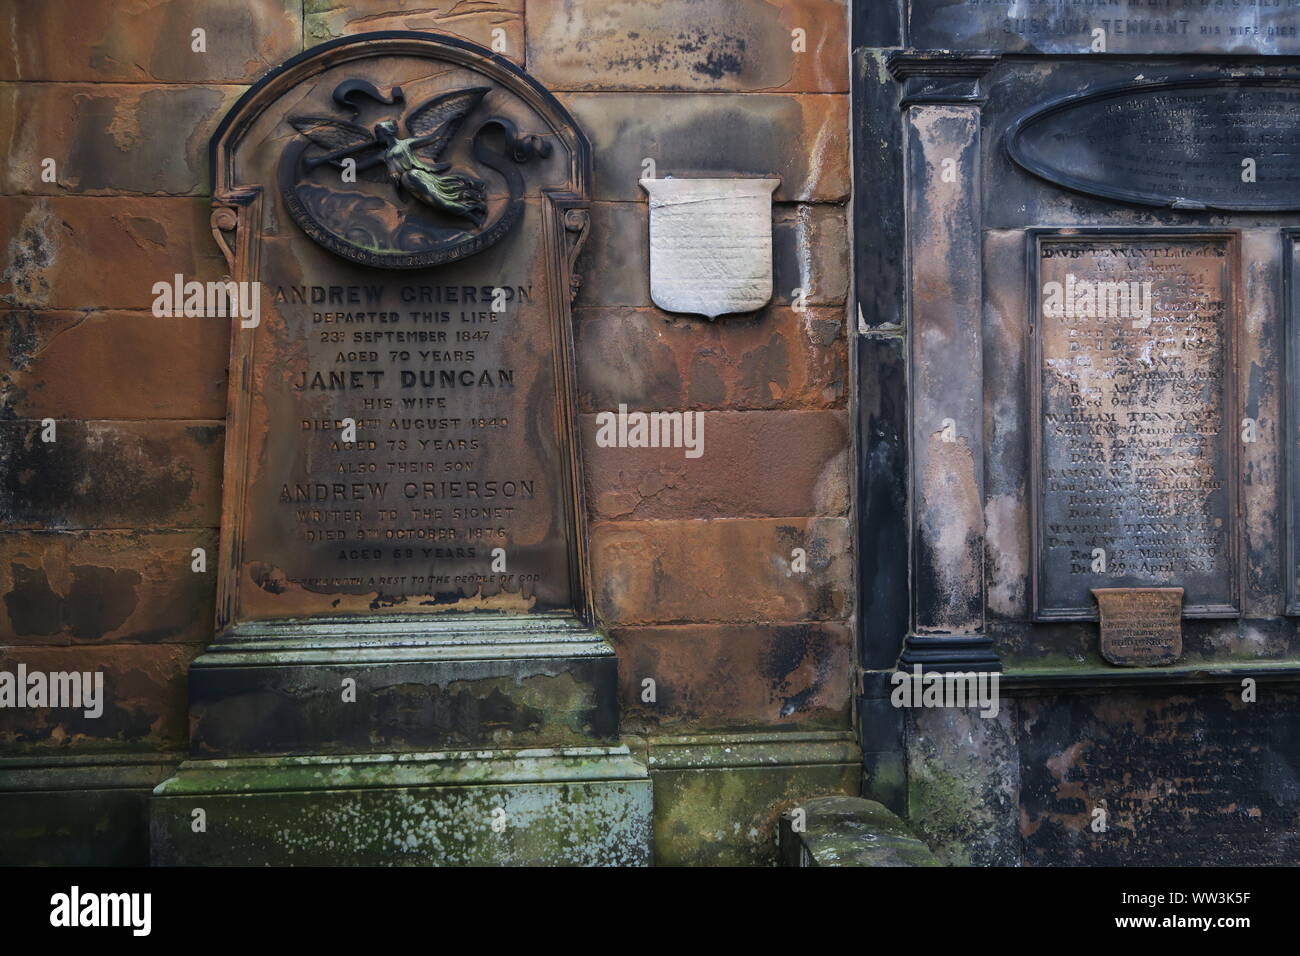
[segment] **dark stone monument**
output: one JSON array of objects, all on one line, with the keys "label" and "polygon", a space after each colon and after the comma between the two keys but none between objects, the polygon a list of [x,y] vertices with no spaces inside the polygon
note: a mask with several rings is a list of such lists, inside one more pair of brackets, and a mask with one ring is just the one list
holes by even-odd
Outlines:
[{"label": "dark stone monument", "polygon": [[[324,44],[272,71],[235,106],[212,140],[214,231],[236,283],[261,283],[260,318],[234,322],[216,640],[191,668],[191,760],[159,788],[154,803],[154,856],[160,863],[642,863],[648,858],[649,784],[646,772],[617,741],[616,657],[592,626],[574,419],[570,317],[572,265],[588,229],[589,150],[574,121],[550,95],[510,63],[470,44],[427,34],[382,32]],[[191,827],[195,808],[204,810],[206,833]]]},{"label": "dark stone monument", "polygon": [[[891,599],[883,601],[905,665],[986,671],[1004,664],[992,632],[1013,634],[1007,649],[1028,661],[1057,654],[1064,631],[1037,630],[1036,623],[1098,620],[1094,588],[1184,588],[1183,617],[1238,620],[1244,611],[1247,561],[1263,608],[1267,603],[1267,549],[1259,532],[1246,539],[1246,521],[1267,522],[1265,491],[1243,489],[1242,473],[1266,477],[1270,430],[1286,404],[1269,413],[1278,356],[1268,333],[1282,287],[1276,243],[1287,213],[1300,209],[1300,77],[1291,66],[1209,60],[1200,54],[1300,54],[1294,14],[1262,7],[1177,0],[1155,7],[1132,0],[1101,4],[902,0],[864,16],[858,28],[879,41],[879,60],[862,60],[861,136],[884,145],[869,182],[859,182],[859,220],[875,247],[907,249],[906,271],[860,261],[860,327],[868,336],[867,374],[893,380],[897,360],[881,350],[902,319],[909,329],[908,495],[911,505],[911,601],[905,626]],[[901,531],[878,520],[862,530],[869,567],[874,545],[894,549]],[[872,487],[889,487],[869,456],[862,463]],[[1104,668],[1095,624],[1087,654]],[[885,74],[894,80],[893,96],[874,86]],[[883,422],[862,440],[878,444]],[[1153,66],[1150,56],[1182,56]]]},{"label": "dark stone monument", "polygon": [[[1296,215],[1300,210],[1300,4],[1191,0],[885,0],[855,6],[855,120],[861,593],[862,617],[864,792],[905,813],[943,860],[980,863],[1123,861],[1125,850],[1088,832],[1060,838],[1102,802],[1127,814],[1111,833],[1161,827],[1130,846],[1129,862],[1205,862],[1240,835],[1227,818],[1264,791],[1283,812],[1251,829],[1269,862],[1295,858],[1280,824],[1298,805],[1294,786],[1259,784],[1296,756],[1283,734],[1242,758],[1235,792],[1194,756],[1160,768],[1185,791],[1197,825],[1180,826],[1142,806],[1153,780],[1127,773],[1146,747],[1177,749],[1145,715],[1171,708],[1195,683],[1223,685],[1194,706],[1246,734],[1295,722],[1286,694],[1272,689],[1245,704],[1245,687],[1300,678],[1300,316]],[[918,665],[936,671],[1001,671],[1001,692],[1021,699],[994,719],[888,708],[881,677]],[[1050,834],[1035,806],[1060,814]],[[1205,702],[1237,699],[1236,711]]]}]

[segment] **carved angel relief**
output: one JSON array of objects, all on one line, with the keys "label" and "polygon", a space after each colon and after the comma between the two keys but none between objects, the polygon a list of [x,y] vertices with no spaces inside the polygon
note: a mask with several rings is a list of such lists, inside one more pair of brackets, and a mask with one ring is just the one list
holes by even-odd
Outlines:
[{"label": "carved angel relief", "polygon": [[[507,187],[505,197],[491,198],[491,184],[474,171],[457,168],[440,158],[491,90],[485,86],[439,94],[399,117],[406,98],[399,86],[386,95],[368,81],[353,79],[341,83],[333,93],[334,102],[353,116],[349,119],[315,115],[289,116],[288,121],[300,134],[285,151],[280,170],[280,190],[292,218],[313,240],[340,256],[366,265],[393,268],[418,268],[463,258],[496,243],[517,223],[522,213],[523,178],[517,166],[550,154],[550,144],[536,135],[520,136],[512,121],[496,115],[481,122],[469,139],[470,155]],[[384,108],[368,126],[356,122],[372,103]],[[489,143],[498,136],[505,150],[500,152]]]}]

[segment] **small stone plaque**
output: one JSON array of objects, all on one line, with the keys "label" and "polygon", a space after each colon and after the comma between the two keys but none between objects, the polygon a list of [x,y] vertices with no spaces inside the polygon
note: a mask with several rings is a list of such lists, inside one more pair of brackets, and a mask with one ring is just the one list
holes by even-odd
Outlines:
[{"label": "small stone plaque", "polygon": [[642,179],[650,200],[650,245],[651,297],[655,304],[666,311],[704,315],[712,319],[722,314],[752,312],[766,305],[772,297],[772,240],[771,195],[780,183],[780,179]]},{"label": "small stone plaque", "polygon": [[1182,656],[1181,618],[1184,588],[1092,588],[1092,593],[1097,600],[1100,614],[1100,650],[1103,657],[1112,664],[1123,666],[1155,666],[1176,663]]}]

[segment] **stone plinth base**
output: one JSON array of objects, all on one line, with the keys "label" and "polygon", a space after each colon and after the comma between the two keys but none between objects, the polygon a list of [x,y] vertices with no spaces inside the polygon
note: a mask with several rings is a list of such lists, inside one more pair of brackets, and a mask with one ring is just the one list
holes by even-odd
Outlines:
[{"label": "stone plinth base", "polygon": [[416,866],[517,865],[633,866],[650,864],[651,786],[647,770],[623,746],[568,749],[191,760],[155,789],[151,810],[151,844],[153,865],[412,865]]},{"label": "stone plinth base", "polygon": [[377,754],[613,745],[617,743],[617,660],[612,648],[600,635],[573,618],[482,618],[470,616],[454,620],[321,620],[244,625],[223,636],[192,664],[189,675],[191,753],[198,758],[227,758],[297,754]]}]

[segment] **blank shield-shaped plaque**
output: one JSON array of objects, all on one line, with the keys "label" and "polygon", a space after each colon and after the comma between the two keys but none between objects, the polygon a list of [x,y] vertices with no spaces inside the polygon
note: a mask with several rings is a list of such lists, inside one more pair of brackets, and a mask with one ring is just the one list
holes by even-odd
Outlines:
[{"label": "blank shield-shaped plaque", "polygon": [[1091,590],[1099,605],[1101,655],[1110,663],[1122,666],[1155,666],[1176,663],[1182,656],[1181,620],[1184,588],[1100,588]]},{"label": "blank shield-shaped plaque", "polygon": [[771,196],[780,179],[642,179],[641,184],[649,194],[651,295],[654,304],[665,311],[704,315],[712,319],[724,314],[752,312],[765,306],[772,298],[772,243]]}]

